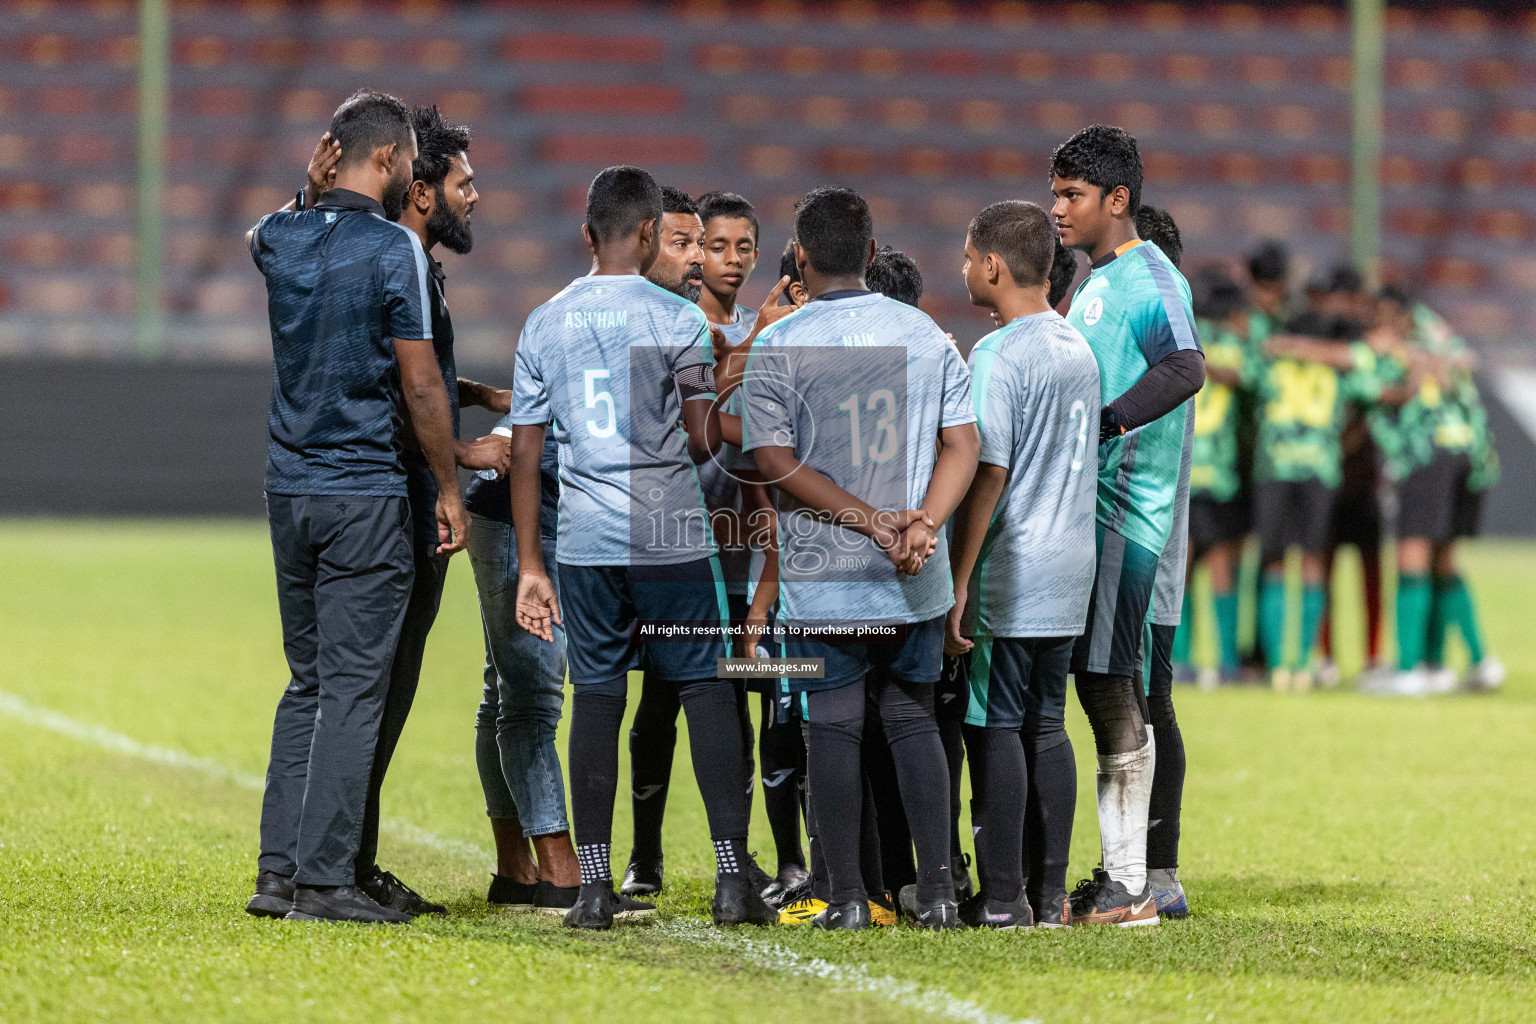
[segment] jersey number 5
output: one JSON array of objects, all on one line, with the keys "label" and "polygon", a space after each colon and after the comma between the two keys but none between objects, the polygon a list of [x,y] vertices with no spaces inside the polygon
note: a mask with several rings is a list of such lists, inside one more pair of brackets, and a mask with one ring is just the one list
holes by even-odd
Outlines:
[{"label": "jersey number 5", "polygon": [[587,409],[594,409],[601,403],[606,405],[607,418],[604,424],[591,417],[585,421],[589,434],[597,438],[608,438],[614,436],[617,426],[615,405],[611,394],[607,391],[596,391],[596,381],[610,378],[610,370],[606,368],[584,369],[585,404]]}]

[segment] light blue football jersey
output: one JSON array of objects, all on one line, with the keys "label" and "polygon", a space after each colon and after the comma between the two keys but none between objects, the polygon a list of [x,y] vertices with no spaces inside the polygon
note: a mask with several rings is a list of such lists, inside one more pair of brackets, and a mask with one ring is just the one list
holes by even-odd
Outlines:
[{"label": "light blue football jersey", "polygon": [[1099,374],[1094,355],[1080,334],[1053,310],[1018,318],[982,339],[971,352],[972,396],[981,438],[980,462],[1007,468],[1008,475],[967,588],[966,632],[1000,637],[1051,637],[1080,635],[1085,624],[1095,571],[1096,445],[1100,411]]},{"label": "light blue football jersey", "polygon": [[[735,445],[723,444],[713,458],[697,467],[706,505],[713,515],[716,510],[729,509],[739,513],[743,507],[736,473],[753,467],[753,463]],[[749,575],[753,575],[751,556],[746,548],[720,547],[721,567],[728,593],[746,595],[749,591]],[[733,323],[718,325],[731,345],[738,345],[745,341],[757,319],[757,310],[738,305]],[[734,395],[728,398],[725,411],[734,412]]]},{"label": "light blue football jersey", "polygon": [[[1099,363],[1102,401],[1108,405],[1136,383],[1149,367],[1174,350],[1198,348],[1188,282],[1153,243],[1140,241],[1127,244],[1094,265],[1090,275],[1074,296],[1066,320],[1084,336]],[[1165,416],[1100,446],[1097,521],[1151,552],[1162,552],[1171,531],[1186,431],[1187,408],[1182,405]]]},{"label": "light blue football jersey", "polygon": [[1147,621],[1155,625],[1180,626],[1187,572],[1189,524],[1190,477],[1192,462],[1195,424],[1194,399],[1186,403],[1185,444],[1181,460],[1170,534],[1157,566],[1154,588]]},{"label": "light blue football jersey", "polygon": [[[877,509],[896,510],[920,507],[934,470],[940,429],[974,422],[968,370],[942,330],[922,311],[872,292],[843,293],[813,301],[763,331],[753,345],[743,387],[743,447],[748,453],[763,446],[790,447],[800,461]],[[867,537],[818,518],[782,489],[777,489],[780,530],[780,617],[789,622],[844,622],[915,623],[944,614],[953,603],[947,544],[941,530],[937,549],[916,577],[899,574],[886,555]]]},{"label": "light blue football jersey", "polygon": [[561,564],[610,566],[681,563],[716,553],[698,475],[687,450],[677,378],[712,388],[713,355],[705,316],[697,306],[632,274],[581,277],[529,315],[517,347],[511,416],[515,425],[551,424],[560,447],[560,495],[557,543]]}]

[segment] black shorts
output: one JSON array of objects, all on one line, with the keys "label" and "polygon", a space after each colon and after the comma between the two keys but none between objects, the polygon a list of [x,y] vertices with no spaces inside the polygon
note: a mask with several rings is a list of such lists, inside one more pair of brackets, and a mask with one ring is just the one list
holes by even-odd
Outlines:
[{"label": "black shorts", "polygon": [[1382,541],[1384,523],[1380,502],[1373,492],[1347,494],[1341,491],[1336,494],[1330,513],[1328,545],[1330,549],[1345,545],[1354,545],[1362,550],[1379,549]]},{"label": "black shorts", "polygon": [[974,638],[975,646],[962,660],[968,662],[968,699],[964,721],[968,725],[1016,730],[1022,728],[1026,712],[1056,719],[1064,718],[1067,682],[1075,637],[997,638],[979,636]]},{"label": "black shorts", "polygon": [[969,699],[969,655],[953,656],[946,653],[942,660],[942,674],[935,690],[935,704],[936,716],[942,722],[964,720]]},{"label": "black shorts", "polygon": [[945,616],[940,615],[922,622],[893,624],[895,631],[893,638],[829,640],[813,634],[787,635],[783,645],[784,657],[796,660],[823,659],[824,678],[789,678],[786,683],[789,692],[835,689],[863,678],[872,670],[905,683],[935,684],[941,679]]},{"label": "black shorts", "polygon": [[1230,501],[1218,501],[1206,495],[1191,495],[1189,506],[1189,542],[1191,551],[1198,557],[1218,545],[1240,539],[1248,533],[1251,523],[1250,507],[1248,501],[1239,496]]},{"label": "black shorts", "polygon": [[717,660],[726,656],[725,637],[730,618],[726,590],[716,555],[703,559],[663,566],[580,566],[558,563],[560,603],[567,642],[567,658],[572,686],[612,684],[634,669],[643,669],[661,680],[677,683],[719,679]]},{"label": "black shorts", "polygon": [[1457,538],[1477,537],[1480,533],[1485,491],[1472,491],[1463,484],[1457,491],[1453,513],[1453,535]]},{"label": "black shorts", "polygon": [[1334,501],[1334,490],[1316,479],[1303,481],[1267,481],[1258,483],[1255,494],[1255,530],[1260,538],[1262,564],[1267,566],[1282,560],[1290,546],[1298,546],[1307,554],[1324,554],[1327,549],[1331,513]]},{"label": "black shorts", "polygon": [[1140,672],[1143,623],[1147,617],[1160,556],[1098,523],[1096,531],[1098,561],[1084,633],[1075,641],[1070,670],[1080,676],[1087,673],[1134,677]]},{"label": "black shorts", "polygon": [[1426,539],[1435,543],[1446,543],[1456,536],[1458,505],[1466,491],[1466,482],[1470,472],[1470,461],[1465,454],[1443,454],[1412,473],[1399,484],[1397,537],[1404,538]]}]

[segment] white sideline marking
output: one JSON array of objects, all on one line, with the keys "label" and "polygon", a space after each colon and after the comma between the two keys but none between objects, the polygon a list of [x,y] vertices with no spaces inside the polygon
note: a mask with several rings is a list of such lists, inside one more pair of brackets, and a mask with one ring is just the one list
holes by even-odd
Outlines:
[{"label": "white sideline marking", "polygon": [[[966,1024],[1041,1024],[1036,1020],[1019,1020],[988,1011],[984,1007],[941,990],[927,988],[888,976],[872,976],[863,965],[839,965],[818,957],[800,954],[785,946],[707,927],[697,922],[670,921],[655,926],[663,933],[691,943],[730,950],[760,968],[784,974],[817,978],[839,989],[876,995],[902,1007]],[[252,791],[264,791],[264,778],[187,752],[144,743],[94,724],[84,723],[0,690],[0,711],[25,723],[107,750],[169,767],[190,771]],[[477,844],[446,838],[399,819],[383,819],[380,827],[400,840],[427,847],[464,861],[483,865],[494,856]]]},{"label": "white sideline marking", "polygon": [[992,1012],[973,1002],[962,999],[942,990],[930,989],[886,975],[872,976],[864,965],[841,965],[813,956],[799,953],[781,944],[749,938],[706,926],[698,922],[676,920],[657,924],[656,929],[667,935],[700,944],[725,949],[762,968],[780,973],[820,979],[839,989],[877,995],[905,1008],[968,1024],[1042,1024],[1036,1019],[1020,1020]]}]

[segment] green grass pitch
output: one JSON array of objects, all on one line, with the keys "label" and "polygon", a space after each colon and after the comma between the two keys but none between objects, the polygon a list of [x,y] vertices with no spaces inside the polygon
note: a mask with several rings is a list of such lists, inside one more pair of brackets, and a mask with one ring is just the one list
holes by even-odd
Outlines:
[{"label": "green grass pitch", "polygon": [[[1283,696],[1255,689],[1176,693],[1189,759],[1181,869],[1195,914],[1155,929],[931,935],[901,928],[846,936],[783,928],[728,935],[706,925],[711,850],[686,757],[679,757],[667,828],[669,887],[658,920],[599,935],[571,935],[549,919],[487,912],[483,900],[491,848],[472,757],[473,717],[481,686],[481,631],[468,564],[456,557],[416,706],[385,793],[384,865],[452,909],[452,917],[396,929],[297,925],[248,918],[242,910],[254,872],[259,793],[273,709],[284,682],[268,544],[263,524],[0,521],[0,1021],[598,1021],[949,1020],[972,1021],[1530,1021],[1536,1001],[1536,799],[1530,750],[1536,731],[1536,546],[1488,542],[1464,554],[1491,644],[1511,668],[1503,693],[1419,700],[1376,699],[1342,691]],[[1097,861],[1090,740],[1075,704],[1069,713],[1081,774],[1072,881]],[[771,843],[758,805],[753,843],[771,868]],[[627,800],[619,802],[619,858],[629,830]]]}]

